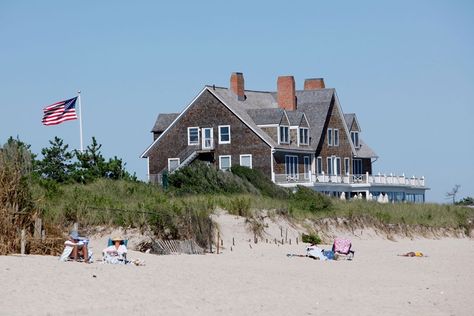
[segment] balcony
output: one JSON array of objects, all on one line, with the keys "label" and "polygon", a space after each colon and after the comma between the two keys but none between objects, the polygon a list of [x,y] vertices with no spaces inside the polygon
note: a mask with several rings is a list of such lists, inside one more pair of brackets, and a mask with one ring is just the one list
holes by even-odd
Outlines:
[{"label": "balcony", "polygon": [[406,177],[403,175],[400,176],[391,174],[389,175],[382,174],[372,175],[367,174],[347,175],[327,175],[324,173],[316,175],[302,174],[287,175],[285,174],[275,174],[275,183],[280,185],[289,187],[299,185],[317,185],[318,183],[325,184],[342,184],[354,186],[359,185],[372,186],[370,185],[397,186],[404,186],[420,188],[425,188],[425,181],[424,177]]}]

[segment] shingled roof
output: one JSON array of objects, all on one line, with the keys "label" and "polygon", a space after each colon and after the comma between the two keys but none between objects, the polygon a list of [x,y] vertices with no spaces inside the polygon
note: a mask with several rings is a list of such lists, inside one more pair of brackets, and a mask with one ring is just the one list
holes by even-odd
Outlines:
[{"label": "shingled roof", "polygon": [[[227,88],[211,86],[205,86],[212,93],[253,130],[268,144],[276,149],[308,150],[315,151],[321,138],[327,118],[331,104],[335,102],[335,89],[300,90],[296,91],[297,104],[297,111],[289,111],[281,109],[278,105],[276,92],[257,91],[245,90],[245,100],[239,100],[233,92]],[[305,115],[310,127],[310,136],[312,140],[310,144],[306,149],[299,147],[295,144],[279,144],[260,128],[258,125],[267,125],[280,124],[286,113],[291,126],[299,126]],[[152,132],[163,132],[179,115],[179,113],[172,113],[168,114],[160,114],[157,119],[153,128]],[[356,151],[358,157],[377,157],[374,151],[367,145],[361,141],[361,146]],[[344,114],[344,119],[348,128],[350,128],[355,117],[355,113]]]},{"label": "shingled roof", "polygon": [[159,114],[151,131],[152,132],[163,132],[179,115],[179,113],[168,113],[166,114]]}]

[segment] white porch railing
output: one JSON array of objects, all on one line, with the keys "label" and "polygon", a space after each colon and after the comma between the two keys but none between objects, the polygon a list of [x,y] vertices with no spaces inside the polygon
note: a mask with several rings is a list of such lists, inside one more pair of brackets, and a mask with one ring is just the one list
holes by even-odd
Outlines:
[{"label": "white porch railing", "polygon": [[327,175],[323,172],[322,174],[308,176],[308,174],[297,174],[293,175],[279,174],[275,174],[275,183],[279,184],[304,183],[330,183],[353,184],[374,184],[395,185],[399,185],[419,187],[425,187],[425,181],[424,177],[405,177],[405,175],[398,176],[393,174],[387,175],[384,174],[370,175],[368,173],[364,174],[350,175],[351,174],[343,175]]}]

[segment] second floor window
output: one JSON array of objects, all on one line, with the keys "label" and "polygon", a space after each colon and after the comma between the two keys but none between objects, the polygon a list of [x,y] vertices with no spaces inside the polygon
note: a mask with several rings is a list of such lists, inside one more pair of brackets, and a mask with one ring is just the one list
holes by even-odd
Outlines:
[{"label": "second floor window", "polygon": [[309,143],[308,128],[300,128],[299,131],[299,143],[302,144],[307,145]]},{"label": "second floor window", "polygon": [[333,142],[334,146],[339,146],[339,131],[338,129],[334,129],[333,132],[334,139]]},{"label": "second floor window", "polygon": [[354,132],[351,132],[351,138],[354,145],[354,147],[358,148],[360,147],[359,140],[359,134],[360,133],[352,131]]},{"label": "second floor window", "polygon": [[226,126],[219,126],[219,144],[227,144],[231,143],[230,126],[228,125],[224,125]]},{"label": "second floor window", "polygon": [[333,132],[332,128],[328,128],[327,132],[328,136],[328,146],[333,146]]},{"label": "second floor window", "polygon": [[282,143],[289,143],[289,127],[287,126],[280,126],[279,133],[279,142]]},{"label": "second floor window", "polygon": [[199,145],[199,128],[197,127],[188,127],[188,145]]}]

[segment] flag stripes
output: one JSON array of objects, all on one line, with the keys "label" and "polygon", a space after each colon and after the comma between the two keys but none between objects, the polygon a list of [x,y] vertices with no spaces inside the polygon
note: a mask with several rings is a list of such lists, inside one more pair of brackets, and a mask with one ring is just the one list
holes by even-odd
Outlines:
[{"label": "flag stripes", "polygon": [[76,97],[63,101],[58,102],[48,106],[43,109],[44,115],[42,121],[45,126],[56,125],[69,120],[74,120],[78,118],[75,109],[75,104],[78,97]]}]

